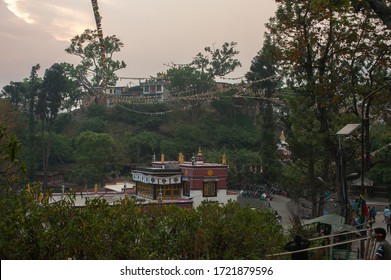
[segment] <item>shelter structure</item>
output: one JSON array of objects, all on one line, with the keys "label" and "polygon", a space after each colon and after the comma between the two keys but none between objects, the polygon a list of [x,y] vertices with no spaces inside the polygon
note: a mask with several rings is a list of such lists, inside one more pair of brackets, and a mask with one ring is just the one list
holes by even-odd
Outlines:
[{"label": "shelter structure", "polygon": [[357,228],[352,226],[345,223],[345,217],[340,216],[335,214],[328,214],[309,220],[305,220],[303,223],[303,227],[309,229],[314,228],[319,236],[329,237],[324,239],[322,245],[328,245],[328,257],[331,259],[359,259],[360,250],[357,242],[353,242],[354,240],[358,240],[363,237],[359,234],[363,232],[358,231]]}]

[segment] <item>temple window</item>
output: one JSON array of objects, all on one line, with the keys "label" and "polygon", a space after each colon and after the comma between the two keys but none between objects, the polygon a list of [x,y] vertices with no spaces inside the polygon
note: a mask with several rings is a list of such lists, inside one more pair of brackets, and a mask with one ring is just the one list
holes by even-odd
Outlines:
[{"label": "temple window", "polygon": [[190,182],[184,182],[183,189],[183,195],[186,196],[190,196]]},{"label": "temple window", "polygon": [[216,182],[204,182],[203,187],[203,196],[206,197],[216,197],[217,195],[217,186]]}]

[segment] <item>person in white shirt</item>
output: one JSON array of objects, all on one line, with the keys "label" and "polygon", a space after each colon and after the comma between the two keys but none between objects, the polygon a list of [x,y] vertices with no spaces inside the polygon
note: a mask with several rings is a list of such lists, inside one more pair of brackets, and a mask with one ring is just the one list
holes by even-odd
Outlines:
[{"label": "person in white shirt", "polygon": [[390,218],[390,211],[388,207],[389,206],[386,206],[383,212],[384,220],[385,223],[388,223],[388,221]]}]

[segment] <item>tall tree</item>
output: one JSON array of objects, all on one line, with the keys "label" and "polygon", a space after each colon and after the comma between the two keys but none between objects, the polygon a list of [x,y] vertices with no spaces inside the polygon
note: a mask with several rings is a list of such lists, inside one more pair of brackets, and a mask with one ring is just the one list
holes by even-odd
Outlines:
[{"label": "tall tree", "polygon": [[35,146],[35,116],[34,112],[36,104],[36,101],[39,89],[41,85],[42,80],[38,76],[37,72],[40,68],[39,63],[32,67],[29,81],[28,104],[28,121],[29,125],[28,144],[28,157],[27,161],[28,165],[28,176],[31,181],[35,175],[35,169],[34,157],[36,149]]},{"label": "tall tree", "polygon": [[260,106],[260,114],[262,117],[260,129],[261,133],[261,148],[260,152],[262,163],[262,181],[270,187],[276,182],[280,171],[280,167],[276,152],[277,137],[276,136],[276,127],[274,115],[274,109],[278,107],[276,103],[273,100],[278,83],[276,82],[275,53],[276,49],[272,44],[270,38],[266,36],[262,49],[253,60],[249,71],[246,75],[247,80],[252,83],[252,89],[260,95],[261,99],[258,101]]},{"label": "tall tree", "polygon": [[104,70],[100,53],[100,43],[98,33],[91,29],[87,29],[80,35],[78,35],[71,39],[71,43],[69,47],[64,50],[70,54],[79,56],[81,60],[80,64],[75,66],[73,70],[74,75],[79,81],[89,95],[93,96],[97,93],[95,89],[102,86],[102,76],[106,74],[107,85],[115,85],[118,78],[114,72],[126,67],[125,62],[116,60],[113,57],[116,52],[119,52],[124,45],[117,36],[114,35],[105,37],[104,42],[106,54],[106,73],[103,73]]},{"label": "tall tree", "polygon": [[[367,28],[376,26],[376,20],[364,20],[361,15],[355,13],[349,6],[342,2],[339,6],[332,1],[319,0],[315,1],[303,0],[278,0],[279,5],[275,16],[267,25],[271,39],[278,49],[277,55],[278,69],[293,92],[293,96],[290,110],[292,134],[294,138],[292,149],[295,157],[301,158],[306,167],[305,181],[310,191],[310,198],[313,204],[313,216],[320,215],[317,211],[318,196],[322,198],[322,192],[316,179],[318,175],[325,176],[329,174],[331,163],[334,162],[337,148],[334,133],[342,126],[336,116],[345,105],[352,105],[352,96],[349,91],[344,90],[346,73],[342,74],[351,62],[351,55],[360,50],[360,64],[375,63],[375,60],[366,58],[363,54],[369,55],[371,47],[367,44],[371,37],[376,39],[378,35],[373,29]],[[359,34],[364,34],[368,40],[355,49]],[[355,64],[354,69],[356,73],[359,66]],[[358,25],[361,32],[357,34]]]},{"label": "tall tree", "polygon": [[234,58],[240,52],[235,49],[237,42],[226,42],[222,45],[221,49],[213,47],[205,47],[204,50],[206,54],[201,53],[201,52],[196,55],[191,64],[196,66],[196,68],[202,72],[207,72],[213,78],[217,76],[223,77],[235,70],[237,67],[241,67],[241,63],[238,59]]},{"label": "tall tree", "polygon": [[191,63],[183,65],[172,64],[167,72],[167,77],[170,81],[172,90],[182,95],[190,95],[202,93],[212,89],[213,87],[213,81],[216,76],[222,77],[234,71],[236,68],[241,66],[240,61],[234,57],[240,52],[235,49],[237,42],[225,42],[221,48],[207,47],[204,48],[205,53],[199,52],[193,59]]},{"label": "tall tree", "polygon": [[[44,176],[43,187],[45,191],[47,184],[47,177],[51,146],[52,144],[52,129],[55,121],[61,108],[63,101],[71,89],[69,80],[66,76],[62,65],[58,64],[55,64],[45,71],[41,89],[38,94],[38,99],[35,111],[41,122],[41,137],[42,163]],[[47,137],[45,134],[47,131]]]},{"label": "tall tree", "polygon": [[31,69],[30,77],[25,79],[20,82],[15,82],[11,81],[9,85],[2,88],[1,95],[4,96],[13,105],[15,109],[26,114],[28,121],[27,120],[28,128],[26,131],[27,138],[27,143],[26,147],[27,153],[26,159],[28,168],[28,176],[30,180],[33,180],[35,171],[35,162],[34,157],[36,149],[35,146],[35,127],[36,121],[34,112],[37,100],[37,95],[41,86],[42,80],[38,75],[38,70],[40,69],[40,65],[36,63]]},{"label": "tall tree", "polygon": [[23,111],[27,111],[28,97],[29,87],[29,83],[28,79],[23,80],[25,81],[17,82],[11,81],[9,85],[4,86],[1,92],[1,95],[7,99],[8,99],[11,104],[17,108],[21,109]]}]

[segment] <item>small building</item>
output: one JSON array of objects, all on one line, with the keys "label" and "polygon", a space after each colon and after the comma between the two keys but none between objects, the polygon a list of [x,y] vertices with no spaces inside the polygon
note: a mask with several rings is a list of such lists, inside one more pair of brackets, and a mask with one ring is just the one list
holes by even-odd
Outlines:
[{"label": "small building", "polygon": [[138,168],[132,172],[133,181],[137,182],[136,183],[136,195],[150,200],[156,200],[160,201],[168,199],[180,199],[182,194],[181,191],[181,176],[182,174],[180,168],[166,168],[168,169],[157,167],[147,167],[145,168]]},{"label": "small building", "polygon": [[[48,186],[52,187],[56,187],[62,185],[60,184],[64,182],[64,176],[62,173],[58,172],[48,172],[47,175],[47,182]],[[37,181],[43,183],[44,179],[44,173],[42,172],[38,172],[35,174],[36,180]]]},{"label": "small building", "polygon": [[169,93],[169,88],[170,82],[163,79],[149,79],[142,83],[140,83],[140,87],[144,88],[143,89],[143,95],[145,96],[149,96],[158,95],[162,96]]},{"label": "small building", "polygon": [[153,160],[152,167],[135,168],[132,172],[133,181],[136,182],[136,195],[145,198],[158,201],[171,200],[193,200],[193,207],[197,207],[205,200],[213,202],[225,203],[229,200],[236,200],[237,194],[232,194],[227,191],[227,179],[228,167],[225,154],[221,163],[205,163],[201,149],[199,149],[197,156],[193,156],[191,161],[185,161],[182,153],[180,153],[178,161],[165,161],[163,153],[160,161]]}]

